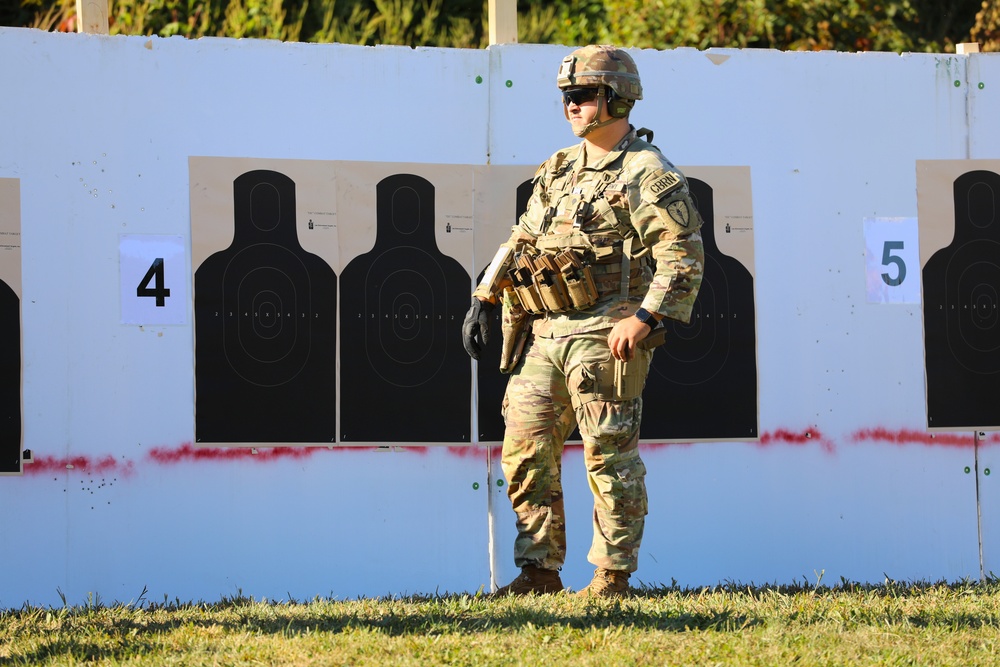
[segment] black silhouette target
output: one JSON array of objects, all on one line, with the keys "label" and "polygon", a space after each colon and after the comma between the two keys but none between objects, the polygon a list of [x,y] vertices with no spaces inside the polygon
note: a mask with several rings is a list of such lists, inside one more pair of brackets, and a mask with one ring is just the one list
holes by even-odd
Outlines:
[{"label": "black silhouette target", "polygon": [[233,243],[228,249],[211,255],[195,273],[196,365],[196,441],[204,443],[329,443],[335,441],[336,350],[336,275],[322,259],[301,249],[295,225],[295,184],[287,175],[260,169],[242,175],[234,181],[235,226]]},{"label": "black silhouette target", "polygon": [[401,174],[385,178],[376,185],[377,239],[373,250],[352,260],[342,272],[340,325],[341,333],[341,441],[346,442],[466,442],[470,440],[470,412],[471,368],[461,342],[461,325],[470,301],[470,277],[458,261],[439,252],[435,239],[434,186],[417,175]]},{"label": "black silhouette target", "polygon": [[[696,386],[712,380],[726,367],[732,351],[730,343],[732,335],[731,328],[732,317],[726,317],[732,312],[728,279],[723,266],[714,254],[710,254],[706,248],[705,275],[716,275],[715,281],[703,280],[689,324],[676,321],[669,322],[669,344],[657,349],[656,354],[664,363],[654,367],[655,371],[669,379],[672,384],[682,386]],[[664,367],[669,363],[669,376]]]},{"label": "black silhouette target", "polygon": [[694,202],[704,221],[702,229],[706,259],[704,276],[689,324],[667,319],[666,343],[656,349],[644,392],[641,437],[646,440],[715,440],[756,438],[758,434],[756,336],[753,276],[739,261],[720,252],[715,238],[713,189],[704,182],[693,178],[688,180]]},{"label": "black silhouette target", "polygon": [[952,244],[934,253],[923,269],[925,359],[928,426],[938,428],[987,428],[1000,426],[1000,310],[1000,175],[989,171],[977,170],[962,175],[954,181],[955,228]]},{"label": "black silhouette target", "polygon": [[[499,373],[499,367],[502,344],[501,321],[502,308],[498,305],[491,315],[490,324],[491,340],[480,357],[477,374],[478,400],[478,426],[480,442],[502,442],[506,427],[500,410],[509,375]],[[515,199],[514,225],[526,210],[533,188],[533,181],[529,179],[518,186]],[[482,278],[488,266],[487,262],[477,277],[477,284]]]},{"label": "black silhouette target", "polygon": [[269,244],[260,244],[239,252],[227,266],[223,276],[224,303],[235,304],[235,316],[222,318],[226,359],[234,373],[251,385],[262,387],[278,387],[295,379],[307,365],[311,351],[308,327],[311,323],[304,314],[311,311],[310,298],[311,282],[308,270],[299,257],[285,248]]},{"label": "black silhouette target", "polygon": [[447,276],[433,256],[420,248],[399,247],[387,250],[376,257],[367,277],[374,288],[371,302],[367,304],[368,318],[364,323],[367,331],[365,355],[372,369],[382,381],[401,388],[415,388],[432,381],[442,370],[447,358],[443,327],[435,327],[431,317],[444,319],[445,309]]},{"label": "black silhouette target", "polygon": [[18,296],[8,285],[0,280],[0,473],[19,473],[21,469],[22,416],[21,411],[21,373],[20,304]]}]

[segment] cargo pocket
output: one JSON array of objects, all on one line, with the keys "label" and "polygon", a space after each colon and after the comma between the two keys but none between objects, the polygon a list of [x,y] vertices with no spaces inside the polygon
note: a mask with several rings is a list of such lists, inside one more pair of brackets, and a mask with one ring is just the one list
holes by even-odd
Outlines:
[{"label": "cargo pocket", "polygon": [[592,378],[593,386],[592,392],[598,400],[617,402],[632,400],[641,396],[648,372],[651,354],[647,350],[637,349],[632,361],[626,362],[618,360],[612,357],[609,350],[607,359],[590,362],[584,365],[584,373]]}]

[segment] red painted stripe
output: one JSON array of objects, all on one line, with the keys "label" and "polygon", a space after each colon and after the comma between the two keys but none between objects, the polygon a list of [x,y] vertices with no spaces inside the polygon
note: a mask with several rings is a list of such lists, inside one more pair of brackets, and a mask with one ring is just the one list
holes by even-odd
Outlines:
[{"label": "red painted stripe", "polygon": [[[148,453],[146,458],[156,463],[168,465],[186,462],[250,460],[259,463],[267,463],[282,460],[298,460],[310,458],[318,453],[351,452],[376,452],[382,449],[378,447],[367,446],[359,447],[348,446],[330,447],[319,446],[281,447],[196,447],[189,443],[185,443],[176,448],[154,447]],[[428,448],[424,446],[400,447],[401,452],[425,454]]]},{"label": "red painted stripe", "polygon": [[120,461],[110,455],[106,455],[96,459],[85,456],[62,457],[46,456],[34,456],[31,462],[23,465],[24,475],[50,474],[54,472],[64,472],[71,471],[85,473],[114,473],[124,475],[129,475],[133,473],[135,468],[133,461],[124,459]]},{"label": "red painted stripe", "polygon": [[[910,429],[891,430],[883,427],[863,429],[854,432],[851,437],[854,443],[870,441],[906,445],[919,444],[929,446],[962,447],[973,447],[975,443],[974,433],[932,433]],[[987,440],[991,442],[1000,442],[995,432]]]},{"label": "red painted stripe", "polygon": [[315,448],[295,448],[289,447],[267,448],[251,448],[195,447],[190,443],[185,443],[176,448],[154,447],[147,453],[147,459],[159,464],[175,464],[183,462],[253,460],[260,462],[268,462],[284,459],[302,459],[311,457],[315,452]]},{"label": "red painted stripe", "polygon": [[[152,447],[144,459],[156,465],[173,465],[182,463],[223,462],[251,460],[257,463],[268,463],[284,460],[304,460],[323,452],[373,452],[382,449],[374,446],[353,447],[349,446],[327,447],[197,447],[188,442],[176,447]],[[33,462],[24,466],[25,475],[51,474],[55,472],[110,473],[129,475],[135,471],[136,465],[133,461],[108,455],[97,457],[79,456],[67,457],[39,456],[35,455]],[[851,436],[852,443],[885,442],[902,445],[916,444],[929,446],[970,447],[974,442],[973,434],[947,433],[930,433],[909,429],[890,430],[882,426],[856,430]],[[758,441],[749,443],[762,447],[778,445],[806,446],[815,443],[828,452],[834,452],[835,444],[814,426],[801,430],[782,428],[763,433]],[[449,446],[445,450],[452,456],[475,459],[485,456],[485,445]],[[400,453],[425,454],[431,449],[426,446],[401,446],[393,450]],[[641,444],[643,449],[657,449],[663,447],[692,446],[691,442],[661,443]],[[981,441],[991,444],[1000,444],[1000,433],[992,432]],[[491,446],[492,459],[501,457],[502,447],[498,444]],[[570,451],[582,448],[580,444],[566,445]]]}]

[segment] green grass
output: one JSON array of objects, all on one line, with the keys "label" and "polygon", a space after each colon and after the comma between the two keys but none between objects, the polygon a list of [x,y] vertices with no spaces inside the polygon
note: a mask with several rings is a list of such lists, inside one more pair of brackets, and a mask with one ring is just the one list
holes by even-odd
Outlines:
[{"label": "green grass", "polygon": [[499,599],[465,595],[347,600],[316,599],[310,602],[271,602],[238,596],[213,603],[112,604],[90,603],[81,607],[43,608],[29,606],[0,612],[0,665],[347,665],[370,664],[421,665],[827,665],[1000,665],[1000,582],[858,585],[845,582],[836,587],[727,585],[695,590],[648,588],[631,597],[613,601],[587,601],[565,594]]}]

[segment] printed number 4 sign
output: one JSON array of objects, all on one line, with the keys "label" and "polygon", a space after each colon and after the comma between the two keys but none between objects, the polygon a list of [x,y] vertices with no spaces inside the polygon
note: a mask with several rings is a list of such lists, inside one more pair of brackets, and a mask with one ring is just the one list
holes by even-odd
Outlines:
[{"label": "printed number 4 sign", "polygon": [[864,218],[867,301],[871,303],[920,303],[920,283],[917,218]]},{"label": "printed number 4 sign", "polygon": [[187,272],[184,237],[180,236],[138,235],[120,235],[120,270],[121,324],[151,325],[186,324],[188,307],[187,290]]}]

